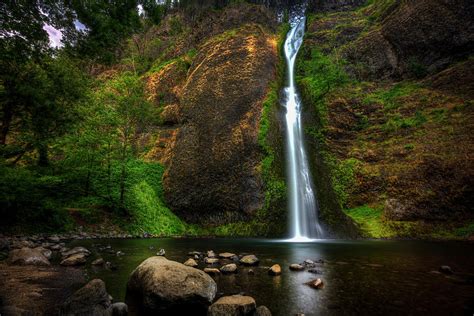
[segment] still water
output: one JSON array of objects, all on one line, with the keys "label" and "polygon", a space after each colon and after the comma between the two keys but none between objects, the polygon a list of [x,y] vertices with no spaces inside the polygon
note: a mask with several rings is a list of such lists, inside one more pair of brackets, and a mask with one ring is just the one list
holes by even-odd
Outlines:
[{"label": "still water", "polygon": [[[258,239],[171,239],[126,239],[82,240],[74,241],[70,246],[79,245],[87,247],[93,252],[92,259],[100,256],[116,265],[117,271],[87,266],[89,278],[102,278],[106,283],[108,291],[116,300],[124,300],[127,280],[131,271],[145,259],[155,254],[160,248],[164,248],[168,259],[183,262],[188,258],[187,252],[213,250],[217,253],[226,251],[238,254],[250,253],[259,256],[260,266],[251,268],[239,266],[238,274],[215,276],[218,287],[218,296],[241,293],[254,297],[258,305],[265,305],[276,315],[294,315],[300,312],[309,315],[474,315],[474,243],[450,242],[391,241],[324,241],[309,243],[289,243]],[[307,272],[288,271],[289,264],[302,262],[306,259],[317,260],[322,258],[325,262],[318,267],[322,274],[318,275]],[[315,278],[321,278],[325,284],[323,289],[316,291],[303,283]],[[281,264],[283,272],[281,276],[274,277],[267,274],[268,267],[276,263]],[[452,276],[436,272],[441,265],[449,265],[454,272]],[[126,255],[120,256],[104,251],[100,252],[99,247],[109,245],[115,252],[121,250]],[[254,269],[255,275],[248,275],[248,269]],[[206,264],[200,263],[199,268],[204,268]]]}]

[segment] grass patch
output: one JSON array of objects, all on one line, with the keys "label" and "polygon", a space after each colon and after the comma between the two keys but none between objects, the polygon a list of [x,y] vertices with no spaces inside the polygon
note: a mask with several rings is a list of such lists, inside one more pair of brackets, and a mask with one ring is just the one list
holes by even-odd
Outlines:
[{"label": "grass patch", "polygon": [[396,84],[387,90],[386,88],[379,89],[372,93],[367,95],[363,100],[363,104],[368,104],[375,103],[383,105],[384,109],[389,110],[398,108],[401,104],[398,99],[410,95],[421,88],[418,84],[411,82],[402,82]]}]

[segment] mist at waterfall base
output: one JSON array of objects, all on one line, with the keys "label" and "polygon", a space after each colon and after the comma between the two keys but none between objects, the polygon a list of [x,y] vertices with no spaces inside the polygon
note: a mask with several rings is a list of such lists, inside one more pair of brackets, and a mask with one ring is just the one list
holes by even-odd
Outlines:
[{"label": "mist at waterfall base", "polygon": [[310,242],[324,237],[323,230],[318,220],[318,204],[314,190],[304,142],[304,135],[301,117],[302,103],[296,89],[294,75],[294,68],[296,57],[303,41],[305,26],[304,5],[293,11],[290,15],[290,22],[291,28],[287,35],[284,45],[284,49],[287,66],[287,85],[283,91],[282,104],[286,110],[285,118],[286,126],[286,149],[287,171],[287,180],[289,201],[288,205],[289,209],[290,238],[285,241],[294,242]]}]

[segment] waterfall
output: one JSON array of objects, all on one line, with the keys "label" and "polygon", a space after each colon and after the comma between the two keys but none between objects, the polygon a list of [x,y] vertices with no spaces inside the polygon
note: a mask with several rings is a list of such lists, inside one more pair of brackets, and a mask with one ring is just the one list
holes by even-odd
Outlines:
[{"label": "waterfall", "polygon": [[304,14],[299,13],[290,21],[291,29],[288,33],[284,46],[284,50],[287,64],[288,84],[284,89],[283,105],[286,109],[286,131],[287,179],[289,191],[290,233],[291,238],[290,241],[306,241],[317,238],[323,237],[323,231],[318,220],[318,205],[315,194],[313,190],[313,185],[304,143],[304,136],[301,118],[301,113],[302,103],[295,86],[294,71],[295,60],[299,49],[303,41],[305,26],[305,19]]}]

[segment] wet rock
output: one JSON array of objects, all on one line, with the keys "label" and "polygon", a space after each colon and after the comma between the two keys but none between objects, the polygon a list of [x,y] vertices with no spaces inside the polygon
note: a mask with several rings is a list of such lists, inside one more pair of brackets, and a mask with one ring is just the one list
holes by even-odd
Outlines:
[{"label": "wet rock", "polygon": [[52,257],[52,251],[49,249],[47,249],[43,247],[37,247],[34,249],[39,250],[49,261]]},{"label": "wet rock", "polygon": [[12,242],[11,248],[17,249],[26,248],[33,248],[36,246],[34,242],[26,240],[16,240]]},{"label": "wet rock", "polygon": [[117,266],[114,264],[108,261],[107,261],[104,266],[105,266],[105,268],[113,271],[117,270]]},{"label": "wet rock", "polygon": [[272,314],[270,310],[265,306],[261,305],[263,306],[256,307],[258,308],[256,310],[254,316],[272,316]]},{"label": "wet rock", "polygon": [[8,251],[10,248],[10,243],[8,239],[6,238],[0,238],[0,251]]},{"label": "wet rock", "polygon": [[315,262],[309,259],[307,259],[304,261],[304,265],[311,266],[315,264]]},{"label": "wet rock", "polygon": [[20,249],[15,249],[11,251],[9,257],[9,261],[11,264],[24,265],[49,266],[50,265],[49,261],[44,255],[40,249],[36,248],[33,249],[25,247]]},{"label": "wet rock", "polygon": [[208,314],[210,316],[240,316],[253,315],[256,309],[256,302],[252,297],[248,296],[236,295],[226,296],[222,297],[209,307]]},{"label": "wet rock", "polygon": [[91,264],[95,266],[101,266],[105,264],[105,262],[103,258],[99,258],[95,260],[94,260]]},{"label": "wet rock", "polygon": [[279,264],[275,264],[269,268],[268,273],[269,274],[274,276],[281,275],[281,266]]},{"label": "wet rock", "polygon": [[185,262],[184,261],[184,265],[191,267],[195,267],[199,265],[198,264],[194,259],[190,258]]},{"label": "wet rock", "polygon": [[143,310],[143,313],[186,314],[191,313],[204,315],[216,294],[217,286],[215,282],[212,278],[202,271],[194,268],[188,267],[178,262],[172,261],[160,256],[155,256],[147,259],[140,264],[132,273],[127,285],[127,296],[138,307]]},{"label": "wet rock", "polygon": [[295,271],[302,271],[306,268],[302,265],[298,264],[291,264],[289,267],[290,270]]},{"label": "wet rock", "polygon": [[54,244],[56,245],[52,245],[52,246],[48,248],[54,251],[58,251],[63,247],[59,244]]},{"label": "wet rock", "polygon": [[113,304],[109,308],[111,316],[127,316],[128,314],[128,305],[122,302],[118,302]]},{"label": "wet rock", "polygon": [[448,274],[453,274],[453,271],[450,266],[444,265],[442,266],[440,266],[439,270],[441,273]]},{"label": "wet rock", "polygon": [[204,270],[203,271],[208,274],[213,275],[217,275],[221,274],[221,271],[219,269],[215,268],[204,268]]},{"label": "wet rock", "polygon": [[207,257],[210,258],[215,258],[216,256],[216,255],[213,250],[209,250],[211,251],[207,251]]},{"label": "wet rock", "polygon": [[245,265],[251,266],[258,265],[259,261],[259,259],[254,255],[245,255],[247,256],[243,256],[240,260],[240,264],[241,263]]},{"label": "wet rock", "polygon": [[125,254],[125,253],[121,251],[117,251],[116,254],[116,256],[124,256]]},{"label": "wet rock", "polygon": [[156,255],[159,256],[165,256],[166,254],[165,249],[161,248],[157,253]]},{"label": "wet rock", "polygon": [[188,256],[201,256],[202,254],[201,252],[195,251],[190,251],[192,252],[188,252]]},{"label": "wet rock", "polygon": [[322,271],[315,268],[310,268],[312,269],[308,269],[308,272],[315,274],[323,274],[323,273]]},{"label": "wet rock", "polygon": [[101,316],[99,315],[109,316],[110,314],[111,301],[109,295],[106,290],[105,283],[99,279],[94,279],[77,291],[70,297],[66,301],[61,308],[61,315],[94,315]]},{"label": "wet rock", "polygon": [[76,253],[64,259],[60,262],[60,265],[67,266],[75,266],[85,264],[87,260],[87,257],[85,253]]},{"label": "wet rock", "polygon": [[311,286],[309,287],[311,287],[315,289],[319,289],[323,288],[324,284],[322,280],[318,278],[313,280],[312,280],[304,284]]},{"label": "wet rock", "polygon": [[219,263],[219,259],[215,258],[210,258],[206,257],[204,260],[204,261],[206,264],[210,264],[210,265]]},{"label": "wet rock", "polygon": [[82,254],[87,257],[88,256],[92,253],[87,249],[83,247],[74,247],[72,249],[60,252],[63,259],[76,254]]},{"label": "wet rock", "polygon": [[225,259],[231,259],[237,255],[234,254],[229,252],[225,252],[223,253],[219,253],[219,257]]},{"label": "wet rock", "polygon": [[249,274],[247,275],[255,275],[255,273],[253,269],[249,269],[247,273]]},{"label": "wet rock", "polygon": [[56,235],[53,235],[49,237],[48,240],[54,243],[58,243],[60,242],[60,238]]},{"label": "wet rock", "polygon": [[221,267],[220,270],[223,273],[236,273],[237,271],[237,265],[233,263],[229,264],[227,264]]}]

